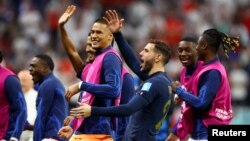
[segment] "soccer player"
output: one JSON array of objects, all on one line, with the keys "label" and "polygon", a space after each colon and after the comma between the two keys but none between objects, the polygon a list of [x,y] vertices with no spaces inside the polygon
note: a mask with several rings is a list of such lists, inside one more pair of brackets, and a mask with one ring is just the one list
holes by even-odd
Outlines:
[{"label": "soccer player", "polygon": [[[80,91],[84,91],[82,97],[81,102],[86,102],[92,105],[100,107],[106,107],[114,105],[114,101],[118,98],[121,92],[122,84],[122,61],[117,51],[114,50],[111,44],[113,40],[113,36],[108,27],[107,22],[103,19],[97,19],[94,23],[91,29],[91,38],[92,48],[96,49],[95,57],[94,61],[88,66],[89,68],[84,67],[81,75],[85,77],[83,82],[78,83],[69,87],[66,93],[66,98],[69,98]],[[73,120],[72,127],[68,126],[64,127],[60,130],[58,134],[63,137],[68,138],[73,134],[73,131],[75,131],[73,138],[77,138],[79,134],[83,134],[87,138],[92,136],[89,134],[98,134],[102,136],[106,136],[109,138],[115,138],[113,133],[113,129],[114,125],[110,117],[92,117],[85,119],[77,119],[75,123]],[[74,11],[75,6],[69,7],[69,11]]]},{"label": "soccer player", "polygon": [[55,77],[53,73],[54,65],[53,61],[50,56],[43,54],[39,55],[36,55],[31,61],[29,69],[31,76],[32,74],[32,79],[36,86],[38,86],[38,95],[36,103],[37,107],[37,115],[34,126],[34,136],[33,140],[36,141],[40,141],[49,139],[50,140],[58,140],[60,139],[57,134],[59,130],[63,125],[63,121],[67,115],[67,105],[66,100],[64,96],[65,91],[64,87],[58,78]]},{"label": "soccer player", "polygon": [[[0,140],[17,141],[18,141],[20,137],[26,121],[27,115],[27,110],[25,101],[21,87],[20,82],[16,75],[10,70],[0,65],[0,118]],[[2,62],[3,58],[3,54],[1,50],[0,51],[0,63]]]},{"label": "soccer player", "polygon": [[[197,39],[193,37],[185,37],[183,38],[182,38],[178,45],[178,53],[179,59],[183,66],[181,70],[180,77],[180,82],[183,87],[188,91],[192,89],[192,83],[191,78],[195,77],[198,72],[199,72],[199,68],[201,67],[203,62],[198,60],[196,48],[197,44]],[[174,100],[176,104],[181,104],[181,114],[179,118],[172,131],[166,140],[167,141],[177,141],[178,139],[182,141],[188,139],[191,132],[193,128],[193,123],[189,121],[192,120],[193,114],[191,107],[184,101],[183,101],[177,96],[176,95]]]},{"label": "soccer player", "polygon": [[215,29],[209,29],[204,31],[202,35],[199,37],[197,49],[198,55],[198,59],[204,62],[204,63],[195,77],[188,81],[193,81],[192,87],[189,92],[182,88],[178,82],[173,83],[173,89],[181,99],[182,99],[193,108],[194,116],[192,121],[194,126],[191,135],[191,139],[196,140],[208,140],[208,125],[229,125],[233,117],[232,111],[231,98],[231,93],[226,71],[224,67],[219,60],[218,55],[218,50],[221,43],[226,55],[230,51],[235,51],[236,48],[239,47],[239,38],[230,37],[227,35]]},{"label": "soccer player", "polygon": [[[134,63],[134,67],[138,69],[139,68],[141,72],[137,72],[139,76],[145,78],[143,83],[139,87],[137,91],[135,96],[131,99],[129,103],[118,106],[108,107],[100,107],[90,106],[86,104],[80,104],[83,105],[70,111],[71,115],[78,117],[89,117],[90,115],[95,116],[124,116],[131,115],[130,118],[129,123],[125,132],[124,141],[140,140],[141,141],[155,141],[156,139],[155,134],[160,128],[162,121],[166,116],[168,112],[170,104],[170,96],[169,89],[171,81],[166,74],[164,66],[169,61],[170,57],[170,49],[165,43],[158,40],[150,40],[143,50],[140,53],[140,58],[137,57],[127,42],[123,42],[123,46],[131,56],[133,60],[129,60]],[[117,15],[115,16],[113,15],[117,12],[113,11],[107,15],[106,19],[112,32],[119,31],[121,27],[120,24],[122,24]],[[113,22],[113,25],[109,24]]]},{"label": "soccer player", "polygon": [[[68,19],[71,17],[75,10],[75,6],[71,5],[72,6],[68,6],[67,10],[65,12],[58,21],[60,33],[63,45],[68,55],[78,77],[79,78],[80,78],[83,82],[86,77],[81,75],[83,68],[87,65],[89,65],[94,61],[95,55],[96,50],[91,47],[91,34],[88,35],[87,42],[86,50],[87,54],[87,58],[85,62],[82,60],[79,54],[75,48],[71,40],[70,40],[64,27],[65,23],[67,23]],[[123,76],[122,81],[123,81],[122,86],[120,102],[119,104],[123,104],[128,102],[134,94],[134,83],[132,75],[126,71]],[[128,117],[119,117],[118,120],[118,125],[116,129],[116,139],[117,141],[122,140],[123,135],[128,121]]]}]

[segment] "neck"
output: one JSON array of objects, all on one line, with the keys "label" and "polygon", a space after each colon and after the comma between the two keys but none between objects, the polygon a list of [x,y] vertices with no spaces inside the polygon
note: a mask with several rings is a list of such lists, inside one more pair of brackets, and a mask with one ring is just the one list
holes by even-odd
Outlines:
[{"label": "neck", "polygon": [[204,63],[206,63],[212,60],[218,56],[215,54],[210,54],[212,55],[208,55],[204,60]]},{"label": "neck", "polygon": [[165,71],[165,67],[163,66],[156,66],[152,67],[153,68],[149,71],[148,75],[150,76],[155,73],[158,72],[164,72]]}]

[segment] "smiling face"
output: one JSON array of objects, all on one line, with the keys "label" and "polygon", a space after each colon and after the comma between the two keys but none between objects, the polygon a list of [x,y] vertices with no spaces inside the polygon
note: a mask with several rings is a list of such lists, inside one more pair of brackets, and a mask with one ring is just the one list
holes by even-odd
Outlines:
[{"label": "smiling face", "polygon": [[187,66],[185,67],[191,66],[196,62],[197,58],[196,44],[190,41],[181,41],[180,43],[179,41],[178,48],[178,53],[179,59],[183,66]]},{"label": "smiling face", "polygon": [[96,23],[93,24],[91,31],[91,36],[92,48],[97,49],[102,49],[110,45],[111,45],[112,38],[113,38],[112,34],[106,24],[96,22]]},{"label": "smiling face", "polygon": [[42,60],[36,57],[34,57],[31,62],[30,65],[29,70],[32,77],[33,82],[36,83],[40,82],[44,79],[43,78],[47,73],[48,68]]},{"label": "smiling face", "polygon": [[149,73],[153,67],[154,65],[156,53],[154,50],[155,50],[155,45],[151,43],[148,43],[143,50],[144,51],[141,51],[139,55],[140,55],[141,63],[140,68],[141,66],[141,71],[145,73]]}]

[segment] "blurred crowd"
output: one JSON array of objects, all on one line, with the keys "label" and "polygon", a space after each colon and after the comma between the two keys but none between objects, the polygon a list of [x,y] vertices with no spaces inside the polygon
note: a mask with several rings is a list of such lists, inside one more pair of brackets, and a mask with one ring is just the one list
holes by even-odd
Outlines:
[{"label": "blurred crowd", "polygon": [[[85,49],[87,36],[90,28],[94,20],[102,16],[104,11],[108,9],[116,9],[121,17],[125,19],[124,24],[123,32],[125,36],[136,51],[142,50],[149,39],[152,38],[162,39],[171,45],[173,51],[173,55],[171,60],[166,67],[167,72],[174,80],[178,80],[179,71],[181,67],[176,51],[177,45],[181,38],[185,36],[194,36],[198,38],[203,31],[209,28],[213,27],[223,32],[231,35],[240,37],[241,46],[236,53],[229,54],[229,60],[222,54],[219,56],[227,69],[231,87],[233,100],[233,104],[239,113],[233,122],[236,123],[245,123],[244,117],[249,118],[247,114],[246,110],[250,111],[250,52],[250,0],[0,0],[0,47],[3,51],[5,56],[4,65],[11,69],[17,73],[23,69],[27,69],[30,59],[37,54],[42,53],[47,53],[52,57],[56,65],[55,75],[59,76],[66,87],[73,83],[77,80],[71,64],[63,48],[58,36],[58,19],[65,9],[67,5],[72,4],[77,6],[76,12],[66,26],[69,35],[78,51],[79,51],[84,59],[86,56]],[[245,110],[238,110],[244,108]]]}]

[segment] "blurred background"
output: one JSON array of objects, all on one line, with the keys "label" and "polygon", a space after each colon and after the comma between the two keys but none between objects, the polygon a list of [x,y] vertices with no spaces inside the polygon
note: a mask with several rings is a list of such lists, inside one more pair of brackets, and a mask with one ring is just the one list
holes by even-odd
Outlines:
[{"label": "blurred background", "polygon": [[[250,124],[250,82],[249,78],[250,72],[250,0],[0,0],[0,48],[3,50],[5,57],[3,64],[17,73],[23,69],[27,69],[31,58],[37,54],[44,53],[51,55],[55,63],[55,73],[62,81],[66,87],[78,81],[75,76],[72,66],[62,46],[60,38],[58,35],[57,24],[59,18],[63,13],[69,4],[77,5],[77,9],[73,16],[66,25],[68,33],[75,46],[84,59],[85,57],[85,46],[87,35],[94,20],[102,16],[107,9],[116,9],[121,17],[125,19],[124,26],[122,31],[129,42],[137,52],[142,50],[150,38],[155,38],[163,40],[170,44],[173,50],[173,57],[166,67],[167,72],[173,80],[177,80],[181,65],[176,54],[176,50],[178,42],[183,36],[194,36],[198,38],[201,33],[205,30],[212,27],[231,35],[240,37],[241,47],[235,54],[230,54],[230,59],[227,59],[222,52],[220,57],[228,72],[232,93],[232,99],[234,111],[234,119],[231,124]],[[177,117],[178,113],[178,107],[172,113],[173,117]],[[139,83],[139,79],[135,76],[135,83]]]}]

